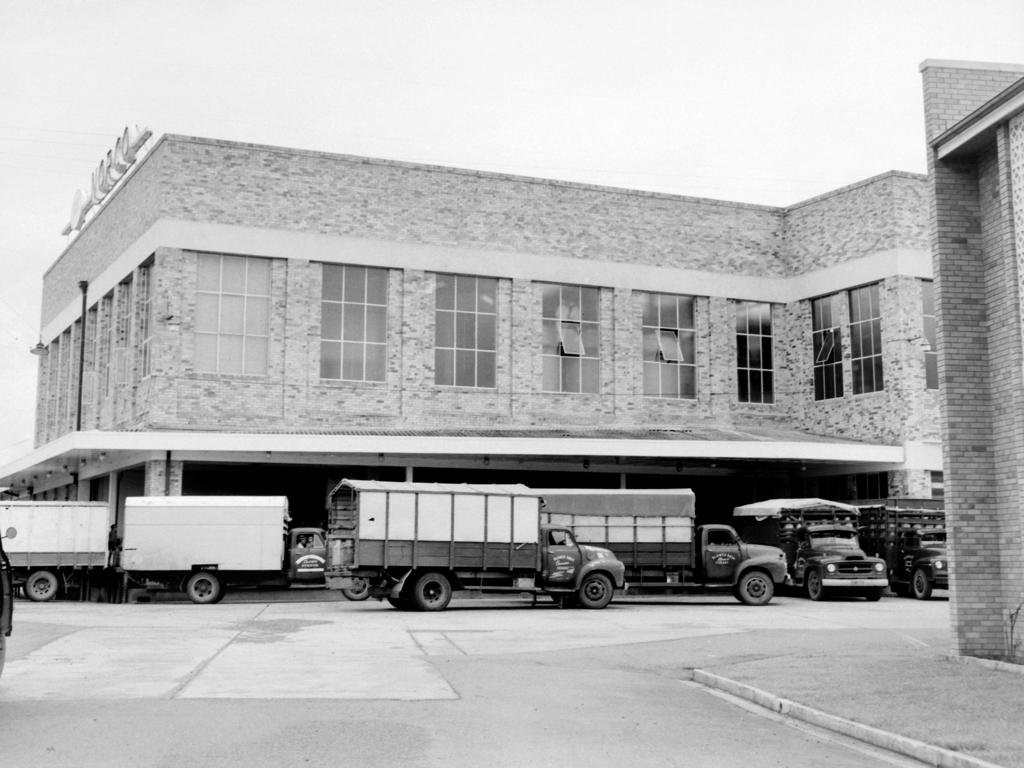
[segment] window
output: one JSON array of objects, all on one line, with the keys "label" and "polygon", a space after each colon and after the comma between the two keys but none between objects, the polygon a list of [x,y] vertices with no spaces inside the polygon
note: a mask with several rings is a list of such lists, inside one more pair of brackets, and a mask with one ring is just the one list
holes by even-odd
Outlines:
[{"label": "window", "polygon": [[884,390],[881,331],[881,316],[878,284],[874,284],[849,291],[850,317],[851,355],[853,390],[855,395]]},{"label": "window", "polygon": [[112,326],[113,362],[112,383],[114,387],[122,387],[129,384],[129,363],[132,339],[131,327],[133,298],[134,294],[132,280],[128,279],[118,285],[115,295],[115,319]]},{"label": "window", "polygon": [[493,388],[495,384],[496,340],[496,300],[497,280],[490,278],[438,274],[436,278],[435,303],[435,384]]},{"label": "window", "polygon": [[195,368],[201,372],[263,375],[267,374],[270,306],[270,259],[210,254],[198,254]]},{"label": "window", "polygon": [[542,296],[542,341],[543,387],[544,391],[597,393],[599,382],[600,333],[599,320],[599,289],[576,286],[545,285]]},{"label": "window", "polygon": [[840,296],[837,295],[816,299],[811,302],[812,316],[812,338],[814,395],[816,401],[843,397],[842,343],[839,322],[839,306]]},{"label": "window", "polygon": [[142,301],[140,323],[140,335],[142,340],[140,347],[140,375],[143,379],[151,374],[151,361],[153,338],[153,299],[152,266],[141,267],[139,274],[142,293]]},{"label": "window", "polygon": [[351,381],[384,381],[386,368],[387,287],[387,269],[342,265],[324,265],[321,310],[321,378]]},{"label": "window", "polygon": [[935,499],[944,499],[944,475],[942,471],[930,471],[931,487],[931,496]]},{"label": "window", "polygon": [[100,388],[101,397],[105,397],[110,394],[112,387],[111,361],[113,348],[115,341],[114,331],[116,324],[114,317],[114,296],[112,291],[101,300],[100,314],[102,321],[102,329],[97,334],[97,342],[100,346],[99,360],[101,381]]},{"label": "window", "polygon": [[736,330],[738,397],[739,402],[756,403],[773,403],[772,317],[770,304],[764,303],[741,302],[736,304]]},{"label": "window", "polygon": [[856,497],[859,500],[872,499],[883,499],[888,497],[888,474],[884,472],[879,473],[868,473],[855,475]]},{"label": "window", "polygon": [[642,346],[644,395],[651,396],[691,399],[696,398],[696,377],[694,305],[694,297],[657,294],[645,294],[644,299],[642,325]]},{"label": "window", "polygon": [[937,337],[937,322],[934,297],[934,285],[932,281],[922,281],[922,307],[924,336],[927,347],[924,353],[924,358],[927,389],[939,389],[938,368]]}]

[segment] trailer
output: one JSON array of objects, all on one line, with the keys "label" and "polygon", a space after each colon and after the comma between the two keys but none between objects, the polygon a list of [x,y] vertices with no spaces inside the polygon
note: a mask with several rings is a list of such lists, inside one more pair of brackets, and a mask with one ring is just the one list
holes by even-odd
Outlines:
[{"label": "trailer", "polygon": [[606,549],[578,543],[566,527],[541,525],[538,493],[522,485],[487,485],[408,483],[345,480],[330,492],[326,578],[327,589],[364,590],[367,596],[385,600],[400,610],[440,611],[447,607],[455,590],[500,593],[546,594],[565,605],[574,604],[595,610],[610,604],[614,589],[625,587],[623,564]]},{"label": "trailer", "polygon": [[776,547],[744,542],[729,525],[695,525],[695,496],[691,489],[563,489],[536,489],[542,500],[542,522],[569,527],[578,541],[609,549],[626,566],[626,577],[630,590],[672,592],[729,590],[737,600],[749,605],[762,605],[771,601],[777,585],[786,584],[787,572],[784,552]]},{"label": "trailer", "polygon": [[282,587],[298,584],[322,586],[326,550],[323,530],[318,528],[289,528],[290,515],[287,498],[282,496],[202,496],[154,497],[128,497],[125,502],[122,543],[117,562],[118,571],[131,583],[183,591],[193,603],[215,603],[222,599],[227,589],[240,586]]},{"label": "trailer", "polygon": [[896,594],[923,600],[930,599],[934,589],[949,589],[949,558],[946,542],[946,522],[942,503],[929,499],[891,499],[882,504],[859,506],[860,518],[859,522],[860,538],[865,551],[886,561],[890,586]]},{"label": "trailer", "polygon": [[870,601],[878,601],[888,585],[885,560],[865,554],[858,541],[859,510],[851,505],[818,498],[770,499],[737,507],[733,510],[733,520],[743,539],[777,545],[785,552],[788,569],[794,586],[803,590],[811,600],[822,600],[831,594],[862,597]]},{"label": "trailer", "polygon": [[91,584],[100,580],[109,563],[112,517],[108,502],[61,502],[12,501],[0,503],[0,530],[8,526],[14,526],[19,533],[18,538],[7,546],[14,582],[28,599],[35,601],[53,600],[58,594],[75,592],[84,597]]}]

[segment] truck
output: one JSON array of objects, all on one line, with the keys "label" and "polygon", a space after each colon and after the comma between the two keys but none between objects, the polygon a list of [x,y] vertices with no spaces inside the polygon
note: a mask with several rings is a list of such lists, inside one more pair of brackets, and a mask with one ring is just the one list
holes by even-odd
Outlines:
[{"label": "truck", "polygon": [[114,565],[127,582],[183,591],[194,604],[219,603],[228,588],[242,586],[281,587],[295,585],[323,585],[326,549],[323,529],[312,527],[289,528],[290,516],[287,497],[282,496],[140,496],[125,499],[122,540]]},{"label": "truck", "polygon": [[561,605],[601,610],[611,603],[615,589],[625,588],[624,565],[607,549],[579,543],[567,527],[541,524],[539,494],[522,484],[486,485],[396,482],[344,479],[328,494],[326,588],[365,591],[368,597],[380,599],[401,610],[444,611],[457,589],[488,593],[513,593],[550,596]]},{"label": "truck", "polygon": [[14,587],[11,563],[5,551],[3,539],[10,541],[16,538],[17,532],[15,527],[9,526],[0,538],[0,673],[1,675],[5,664],[7,638],[12,634],[12,619],[14,599]]},{"label": "truck", "polygon": [[794,587],[803,591],[812,601],[820,601],[831,595],[862,597],[869,601],[879,601],[888,585],[885,560],[869,556],[861,549],[858,538],[858,510],[855,506],[817,498],[773,499],[739,506],[733,509],[733,520],[743,539],[777,545],[785,552],[788,570]]},{"label": "truck", "polygon": [[595,545],[608,549],[625,564],[629,590],[673,592],[729,590],[738,601],[750,605],[763,605],[771,601],[777,586],[784,584],[788,578],[784,552],[777,547],[744,542],[730,525],[712,524],[695,526],[695,495],[691,489],[564,489],[538,489],[544,522],[569,527],[578,542]]},{"label": "truck", "polygon": [[105,502],[6,501],[0,504],[0,528],[13,525],[20,533],[18,539],[7,546],[14,583],[29,600],[40,602],[54,599],[59,593],[84,595],[91,584],[97,582],[109,564],[109,530],[112,522],[109,505]]},{"label": "truck", "polygon": [[896,594],[926,600],[931,598],[934,589],[949,589],[949,559],[947,550],[945,517],[941,502],[928,499],[894,499],[880,505],[860,506],[860,539],[866,551],[885,560],[890,586]]}]

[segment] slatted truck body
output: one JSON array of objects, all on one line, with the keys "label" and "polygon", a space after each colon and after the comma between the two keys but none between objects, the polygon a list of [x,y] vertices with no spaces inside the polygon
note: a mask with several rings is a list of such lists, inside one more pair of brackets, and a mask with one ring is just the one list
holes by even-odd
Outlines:
[{"label": "slatted truck body", "polygon": [[860,540],[866,552],[886,560],[890,586],[897,594],[925,600],[930,598],[934,589],[949,589],[949,562],[946,541],[945,517],[941,502],[929,499],[892,499],[881,505],[860,506]]},{"label": "slatted truck body", "polygon": [[749,605],[761,605],[770,602],[777,585],[785,584],[787,577],[785,555],[778,547],[746,543],[727,525],[694,526],[695,496],[690,489],[615,490],[593,489],[536,489],[542,500],[542,522],[570,527],[579,542],[597,545],[611,550],[626,566],[626,577],[631,589],[674,592],[685,591],[730,590],[737,600]]},{"label": "slatted truck body", "polygon": [[603,608],[611,601],[614,588],[624,588],[624,566],[608,550],[576,543],[568,529],[540,525],[538,494],[524,486],[409,483],[344,480],[330,493],[326,578],[327,588],[345,590],[347,595],[383,598],[399,609],[444,610],[456,590],[536,594],[545,593],[557,599],[590,608]]}]

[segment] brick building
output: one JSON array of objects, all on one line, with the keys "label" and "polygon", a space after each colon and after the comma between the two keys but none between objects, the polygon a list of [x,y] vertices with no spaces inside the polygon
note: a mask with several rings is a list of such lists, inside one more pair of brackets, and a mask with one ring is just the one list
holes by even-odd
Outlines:
[{"label": "brick building", "polygon": [[711,519],[742,503],[774,496],[821,495],[840,499],[942,495],[942,479],[927,178],[891,171],[785,209],[165,134],[154,141],[45,274],[35,449],[0,471],[0,483],[27,497],[117,499],[133,494],[263,492],[288,494],[298,520],[318,520],[327,487],[343,477],[618,487],[693,487],[701,514]]},{"label": "brick building", "polygon": [[961,654],[997,658],[1023,657],[1024,620],[1011,632],[1011,616],[1024,602],[1024,323],[1022,319],[1024,288],[1021,260],[1024,249],[1024,66],[926,60],[922,67],[932,195],[931,211],[938,305],[941,309],[939,344],[942,355],[944,445],[948,519],[953,550],[951,576],[951,609],[957,648]]}]

